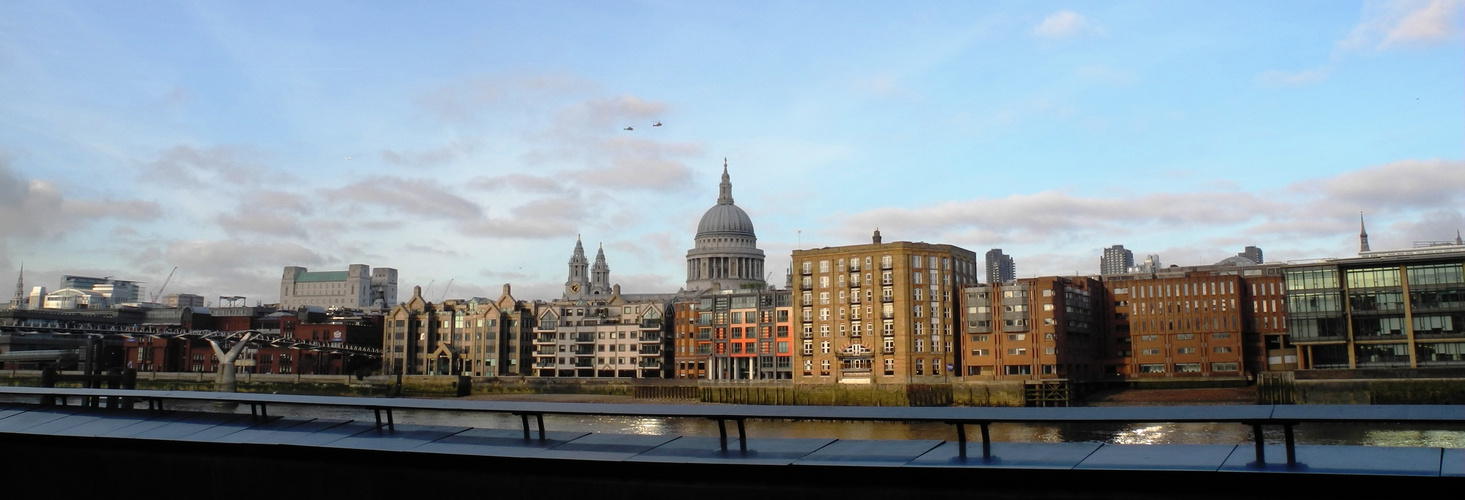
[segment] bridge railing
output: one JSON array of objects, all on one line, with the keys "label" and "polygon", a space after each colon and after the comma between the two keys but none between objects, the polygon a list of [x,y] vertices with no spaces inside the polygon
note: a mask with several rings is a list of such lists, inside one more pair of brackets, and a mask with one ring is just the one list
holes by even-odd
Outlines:
[{"label": "bridge railing", "polygon": [[1252,427],[1257,464],[1265,464],[1263,428],[1282,427],[1288,465],[1296,464],[1294,427],[1303,424],[1336,423],[1391,423],[1465,425],[1465,405],[1277,405],[1015,408],[961,407],[873,407],[577,403],[378,398],[213,392],[57,388],[0,387],[0,395],[36,397],[66,403],[67,398],[125,397],[148,402],[148,409],[161,411],[167,401],[203,401],[248,404],[255,418],[267,418],[269,405],[298,405],[355,408],[375,413],[376,425],[394,429],[394,410],[481,412],[520,416],[524,439],[546,440],[543,415],[567,415],[666,418],[702,418],[717,421],[722,449],[728,450],[727,421],[736,423],[739,449],[746,451],[747,437],[745,423],[748,419],[904,422],[944,423],[955,427],[960,458],[967,458],[966,426],[979,426],[984,460],[991,458],[989,425],[997,423],[1050,424],[1211,423],[1243,424]]}]

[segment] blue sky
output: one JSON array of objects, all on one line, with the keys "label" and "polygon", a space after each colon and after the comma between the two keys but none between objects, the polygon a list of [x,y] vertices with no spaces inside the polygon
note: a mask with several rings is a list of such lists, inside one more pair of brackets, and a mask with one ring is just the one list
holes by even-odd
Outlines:
[{"label": "blue sky", "polygon": [[715,202],[723,160],[727,158],[738,204],[751,214],[777,282],[793,249],[863,243],[877,226],[888,240],[950,243],[978,252],[999,246],[1016,260],[1019,276],[1097,272],[1100,249],[1115,244],[1180,265],[1211,263],[1257,244],[1271,261],[1346,256],[1357,250],[1357,215],[1364,210],[1375,249],[1453,238],[1465,217],[1465,0],[1366,2],[815,2],[69,2],[10,0],[0,4],[0,273],[8,287],[24,262],[27,284],[55,288],[59,274],[114,276],[159,285],[175,265],[179,269],[166,291],[274,302],[284,265],[331,271],[353,263],[399,268],[404,297],[413,285],[434,286],[427,298],[493,296],[508,282],[519,298],[557,298],[576,237],[604,246],[614,280],[631,292],[673,291],[685,282],[685,258],[701,213]]}]

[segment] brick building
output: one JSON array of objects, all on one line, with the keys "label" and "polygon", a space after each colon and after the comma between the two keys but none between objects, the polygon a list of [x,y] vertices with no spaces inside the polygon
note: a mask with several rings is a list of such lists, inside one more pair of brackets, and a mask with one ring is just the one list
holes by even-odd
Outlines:
[{"label": "brick building", "polygon": [[1101,366],[1098,361],[1103,347],[1106,308],[1101,284],[1097,279],[1080,277],[1045,277],[966,287],[963,291],[964,316],[960,374],[967,380],[1091,379],[1099,375]]},{"label": "brick building", "polygon": [[974,252],[950,245],[906,242],[883,243],[878,229],[869,244],[794,251],[792,257],[797,283],[795,306],[798,316],[800,347],[795,358],[794,381],[803,384],[836,383],[935,383],[952,381],[955,376],[958,317],[954,316],[962,289],[977,282],[978,266]]}]

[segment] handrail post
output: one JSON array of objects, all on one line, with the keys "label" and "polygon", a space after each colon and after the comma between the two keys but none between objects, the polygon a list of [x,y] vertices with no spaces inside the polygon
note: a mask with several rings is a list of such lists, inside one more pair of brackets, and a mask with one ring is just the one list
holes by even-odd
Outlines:
[{"label": "handrail post", "polygon": [[983,449],[983,460],[990,460],[991,456],[990,443],[991,443],[989,430],[990,422],[981,422],[979,423],[981,430]]},{"label": "handrail post", "polygon": [[1287,463],[1289,467],[1296,465],[1295,446],[1295,442],[1292,422],[1283,422],[1285,441]]},{"label": "handrail post", "polygon": [[1257,466],[1265,465],[1264,442],[1263,429],[1261,423],[1252,421],[1251,426],[1253,430],[1254,438],[1254,445]]},{"label": "handrail post", "polygon": [[727,433],[725,423],[725,419],[721,418],[715,418],[718,426],[720,447],[723,452],[727,452]]},{"label": "handrail post", "polygon": [[964,422],[953,422],[957,429],[958,443],[958,456],[963,460],[967,458],[967,441]]},{"label": "handrail post", "polygon": [[736,419],[739,435],[740,452],[747,453],[747,448],[745,426],[745,419],[740,417]]}]

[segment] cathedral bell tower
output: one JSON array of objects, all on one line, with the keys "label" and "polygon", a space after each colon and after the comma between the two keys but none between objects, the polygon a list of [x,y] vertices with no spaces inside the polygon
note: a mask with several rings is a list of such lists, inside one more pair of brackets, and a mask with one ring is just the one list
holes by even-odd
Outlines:
[{"label": "cathedral bell tower", "polygon": [[568,300],[579,300],[590,294],[590,283],[588,271],[589,262],[585,255],[581,241],[578,236],[572,256],[568,262],[569,272],[564,291],[564,298]]}]

